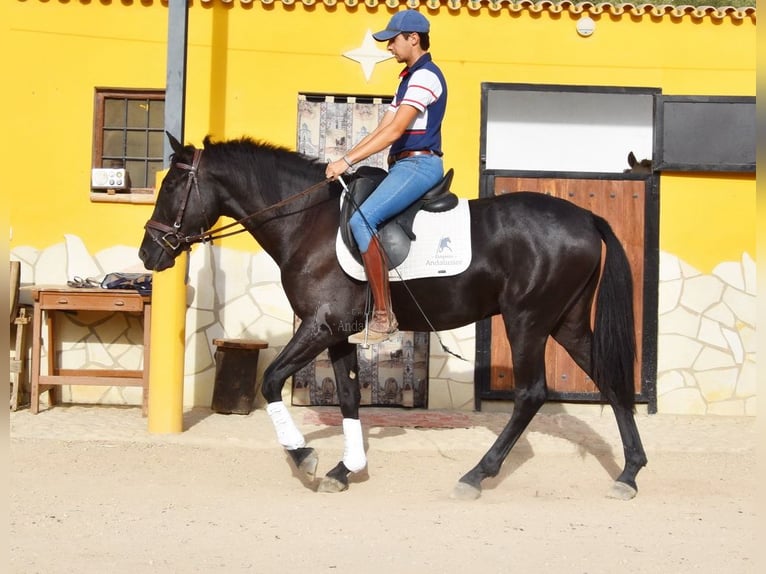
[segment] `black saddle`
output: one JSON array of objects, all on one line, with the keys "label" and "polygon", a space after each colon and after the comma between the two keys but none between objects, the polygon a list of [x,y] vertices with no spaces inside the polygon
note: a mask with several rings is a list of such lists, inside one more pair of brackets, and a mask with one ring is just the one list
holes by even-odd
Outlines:
[{"label": "black saddle", "polygon": [[[409,253],[412,241],[417,240],[413,230],[413,222],[418,211],[439,212],[449,211],[458,205],[458,197],[449,190],[454,173],[453,169],[449,169],[441,181],[403,212],[384,222],[378,230],[378,237],[387,256],[390,268],[395,268],[403,262]],[[349,225],[349,220],[358,207],[364,202],[387,175],[385,170],[373,167],[362,166],[355,173],[348,186],[351,199],[345,198],[340,217],[340,230],[343,241],[356,261],[362,264],[362,259]]]}]

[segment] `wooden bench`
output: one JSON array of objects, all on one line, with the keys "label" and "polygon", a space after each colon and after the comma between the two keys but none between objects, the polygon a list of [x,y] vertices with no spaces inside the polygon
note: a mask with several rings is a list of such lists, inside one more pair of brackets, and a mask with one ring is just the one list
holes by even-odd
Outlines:
[{"label": "wooden bench", "polygon": [[253,409],[255,399],[257,369],[259,350],[269,347],[265,341],[250,339],[229,339],[215,338],[212,343],[216,346],[215,358],[216,366],[214,390],[211,407],[213,411],[223,414],[249,414]]}]

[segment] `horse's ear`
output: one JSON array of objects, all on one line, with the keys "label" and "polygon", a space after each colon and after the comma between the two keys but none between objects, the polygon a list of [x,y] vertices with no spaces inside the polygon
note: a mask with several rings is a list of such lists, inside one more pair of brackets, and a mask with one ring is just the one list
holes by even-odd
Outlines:
[{"label": "horse's ear", "polygon": [[183,150],[183,146],[170,132],[166,131],[166,134],[173,150],[176,154],[180,154]]},{"label": "horse's ear", "polygon": [[633,152],[631,150],[628,155],[628,163],[631,168],[632,168],[638,163],[636,158]]}]

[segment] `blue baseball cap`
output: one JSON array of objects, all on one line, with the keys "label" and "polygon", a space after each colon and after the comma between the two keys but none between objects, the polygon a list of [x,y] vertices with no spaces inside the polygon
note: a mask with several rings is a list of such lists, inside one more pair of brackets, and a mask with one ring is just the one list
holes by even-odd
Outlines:
[{"label": "blue baseball cap", "polygon": [[403,11],[398,12],[392,17],[385,30],[373,34],[373,38],[377,41],[388,41],[403,32],[411,32],[428,33],[430,28],[429,22],[422,14],[415,10],[408,9]]}]

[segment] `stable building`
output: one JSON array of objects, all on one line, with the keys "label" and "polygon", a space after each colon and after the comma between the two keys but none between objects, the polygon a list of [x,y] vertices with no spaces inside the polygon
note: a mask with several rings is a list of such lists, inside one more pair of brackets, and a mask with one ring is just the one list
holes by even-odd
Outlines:
[{"label": "stable building", "polygon": [[[21,290],[142,269],[137,252],[167,158],[168,38],[184,27],[183,102],[171,101],[185,141],[199,145],[207,134],[217,140],[250,136],[326,159],[337,157],[367,130],[394,91],[401,66],[371,36],[398,10],[413,7],[431,20],[431,51],[449,82],[449,103],[444,128],[445,167],[455,169],[452,191],[467,199],[527,190],[558,195],[595,211],[609,220],[628,251],[634,273],[639,350],[636,384],[637,401],[649,412],[756,415],[755,308],[755,172],[756,8],[677,7],[659,4],[506,1],[206,0],[190,4],[181,19],[172,19],[166,2],[6,2],[1,11],[8,32],[2,35],[12,85],[7,95],[7,188],[10,201],[10,259],[19,262]],[[214,338],[262,340],[258,376],[289,340],[297,322],[282,291],[277,267],[251,238],[240,236],[196,247],[190,256],[185,307],[184,406],[210,406],[216,369]],[[404,332],[394,348],[359,350],[362,366],[386,360],[386,374],[363,385],[363,403],[449,409],[502,408],[513,396],[513,375],[500,323],[488,320],[439,335],[466,362],[444,352],[434,335]],[[54,352],[59,369],[143,369],[146,358],[142,314],[93,309],[59,316],[55,346],[43,332],[42,357]],[[592,384],[553,343],[548,351],[550,397],[568,404],[600,402]],[[326,357],[320,356],[285,387],[293,404],[336,404],[334,385]],[[71,385],[61,388],[63,401],[140,405],[146,399],[141,385]],[[627,172],[629,153],[652,164],[645,173]]]}]

